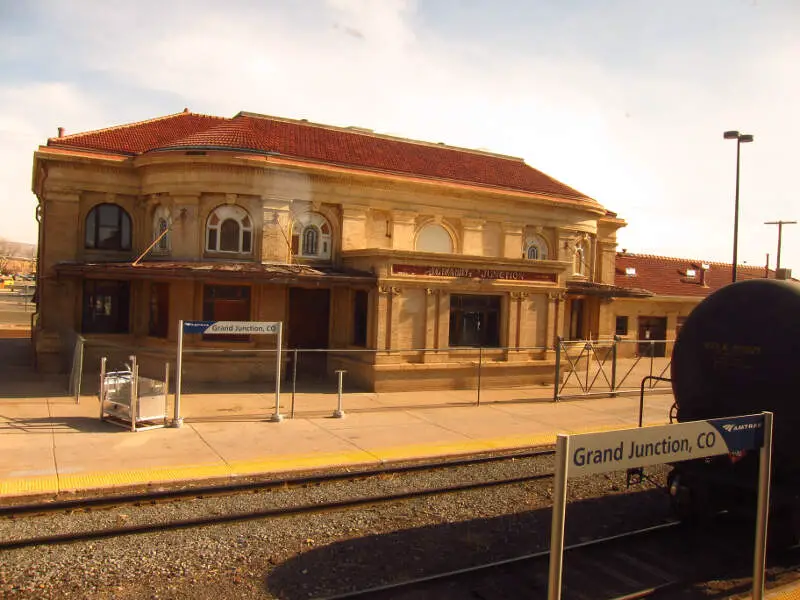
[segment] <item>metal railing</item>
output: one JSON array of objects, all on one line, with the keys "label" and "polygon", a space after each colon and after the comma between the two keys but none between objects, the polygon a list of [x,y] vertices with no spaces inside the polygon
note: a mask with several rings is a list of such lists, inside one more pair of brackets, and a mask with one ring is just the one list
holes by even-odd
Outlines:
[{"label": "metal railing", "polygon": [[556,346],[556,375],[553,390],[553,400],[598,396],[611,396],[638,391],[643,377],[648,377],[648,391],[659,387],[663,390],[664,375],[669,373],[671,365],[670,357],[674,340],[645,340],[614,338],[605,340],[566,340],[559,337]]}]

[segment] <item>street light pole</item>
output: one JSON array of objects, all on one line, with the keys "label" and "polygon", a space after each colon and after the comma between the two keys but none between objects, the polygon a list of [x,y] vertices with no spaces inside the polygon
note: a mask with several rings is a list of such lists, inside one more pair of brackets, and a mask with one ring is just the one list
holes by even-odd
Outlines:
[{"label": "street light pole", "polygon": [[789,221],[777,220],[779,221],[766,222],[763,224],[774,225],[778,225],[778,246],[776,264],[776,276],[777,274],[777,270],[780,269],[781,250],[782,240],[782,225],[796,224],[798,221]]},{"label": "street light pole", "polygon": [[724,134],[724,139],[737,139],[736,172],[735,199],[734,229],[733,250],[732,275],[732,282],[736,282],[737,278],[738,233],[739,207],[739,185],[740,163],[740,149],[741,143],[753,142],[753,136],[748,134],[741,134],[737,131],[726,131]]}]

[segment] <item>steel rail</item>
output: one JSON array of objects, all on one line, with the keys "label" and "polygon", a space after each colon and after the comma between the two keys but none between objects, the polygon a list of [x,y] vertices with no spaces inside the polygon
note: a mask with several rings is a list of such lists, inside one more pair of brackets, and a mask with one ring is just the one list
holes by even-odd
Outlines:
[{"label": "steel rail", "polygon": [[0,517],[15,517],[94,508],[101,507],[107,508],[131,504],[160,502],[189,498],[231,495],[242,492],[255,491],[264,491],[321,484],[379,476],[439,470],[522,459],[550,456],[556,452],[552,449],[543,449],[539,448],[517,452],[499,453],[495,450],[489,455],[478,455],[469,457],[411,464],[388,466],[379,468],[326,474],[234,483],[230,484],[201,486],[121,495],[114,495],[49,502],[0,506]]},{"label": "steel rail", "polygon": [[165,531],[262,519],[295,516],[304,514],[319,513],[422,498],[525,483],[553,478],[554,474],[550,472],[519,477],[457,485],[378,496],[359,498],[323,503],[236,513],[165,522],[54,535],[20,539],[0,541],[0,550],[10,550],[45,545],[67,544],[77,542]]},{"label": "steel rail", "polygon": [[[320,598],[317,600],[346,600],[401,590],[405,588],[411,588],[417,585],[452,579],[511,564],[534,560],[549,559],[550,549],[475,566],[423,577],[416,579],[390,584]],[[680,525],[680,521],[671,521],[666,523],[641,529],[587,541],[565,546],[565,551],[572,551],[583,548],[600,545],[638,536],[644,535],[672,528]]]}]

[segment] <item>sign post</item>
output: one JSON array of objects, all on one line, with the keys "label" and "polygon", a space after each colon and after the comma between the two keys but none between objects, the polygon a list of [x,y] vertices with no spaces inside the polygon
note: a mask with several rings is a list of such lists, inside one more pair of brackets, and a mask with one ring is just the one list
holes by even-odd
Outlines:
[{"label": "sign post", "polygon": [[180,427],[182,423],[182,417],[180,417],[180,405],[182,378],[183,333],[210,335],[276,335],[275,409],[270,418],[271,422],[282,422],[283,416],[280,412],[280,384],[282,364],[282,322],[217,321],[188,321],[180,320],[178,337],[176,371],[176,385],[173,427]]},{"label": "sign post", "polygon": [[764,412],[760,414],[689,422],[662,426],[573,435],[559,435],[557,440],[556,459],[557,467],[554,492],[548,589],[548,600],[560,600],[564,545],[564,531],[567,485],[568,479],[579,476],[727,454],[731,452],[760,448],[760,462],[753,581],[753,600],[763,600],[772,446],[772,413]]}]

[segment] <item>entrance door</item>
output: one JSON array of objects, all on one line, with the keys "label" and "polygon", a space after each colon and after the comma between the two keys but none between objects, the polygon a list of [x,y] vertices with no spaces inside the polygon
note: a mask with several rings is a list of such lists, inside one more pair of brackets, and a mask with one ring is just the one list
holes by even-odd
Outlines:
[{"label": "entrance door", "polygon": [[[330,290],[324,289],[289,288],[288,335],[287,343],[289,349],[328,349],[329,342]],[[327,352],[301,352],[298,361],[298,369],[305,371],[314,371],[324,375],[327,362]]]},{"label": "entrance door", "polygon": [[[666,343],[667,317],[639,317],[638,322],[639,327],[638,334],[639,343],[638,350],[640,356],[647,356],[664,357],[666,353]],[[652,344],[647,340],[654,340],[657,342]]]}]

